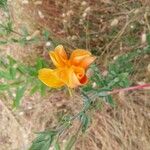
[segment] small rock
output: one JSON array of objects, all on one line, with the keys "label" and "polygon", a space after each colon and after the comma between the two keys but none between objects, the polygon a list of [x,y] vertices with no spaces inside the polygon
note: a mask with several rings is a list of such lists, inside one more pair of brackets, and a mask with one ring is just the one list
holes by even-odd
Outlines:
[{"label": "small rock", "polygon": [[45,18],[44,17],[44,15],[43,14],[39,9],[38,14],[41,19]]},{"label": "small rock", "polygon": [[87,7],[84,12],[87,13],[89,13],[91,11],[91,7]]},{"label": "small rock", "polygon": [[144,43],[146,42],[146,34],[144,32],[141,36],[141,42]]},{"label": "small rock", "polygon": [[130,28],[133,29],[134,29],[134,25],[131,25]]},{"label": "small rock", "polygon": [[111,25],[112,26],[117,26],[119,21],[118,22],[118,18],[117,20],[116,18],[112,20]]},{"label": "small rock", "polygon": [[77,40],[77,36],[74,35],[70,38],[73,40]]},{"label": "small rock", "polygon": [[150,63],[147,67],[148,72],[150,72]]},{"label": "small rock", "polygon": [[27,36],[26,39],[28,41],[32,39],[31,36]]},{"label": "small rock", "polygon": [[71,10],[70,10],[65,14],[68,16],[70,16],[74,14],[75,13]]},{"label": "small rock", "polygon": [[82,6],[86,6],[87,4],[86,0],[85,2],[84,0],[81,4]]},{"label": "small rock", "polygon": [[82,15],[83,19],[84,18],[88,15],[87,14],[85,11]]},{"label": "small rock", "polygon": [[19,112],[19,115],[22,116],[24,115],[24,112]]},{"label": "small rock", "polygon": [[96,82],[94,82],[93,81],[92,88],[96,88],[97,86]]},{"label": "small rock", "polygon": [[45,47],[49,47],[53,44],[49,41],[48,42],[47,41],[45,45],[47,46]]}]

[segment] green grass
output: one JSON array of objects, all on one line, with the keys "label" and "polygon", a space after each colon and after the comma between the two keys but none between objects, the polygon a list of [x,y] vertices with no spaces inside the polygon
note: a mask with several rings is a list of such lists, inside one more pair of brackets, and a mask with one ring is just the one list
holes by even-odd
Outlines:
[{"label": "green grass", "polygon": [[0,8],[2,8],[6,9],[7,7],[7,0],[0,0]]}]

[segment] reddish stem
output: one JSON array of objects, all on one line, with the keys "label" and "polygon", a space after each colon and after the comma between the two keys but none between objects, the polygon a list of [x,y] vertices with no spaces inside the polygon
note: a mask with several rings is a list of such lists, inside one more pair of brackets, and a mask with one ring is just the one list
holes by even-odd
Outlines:
[{"label": "reddish stem", "polygon": [[126,88],[113,90],[113,91],[108,92],[108,94],[115,94],[120,92],[131,91],[143,89],[147,87],[150,87],[150,84],[142,84],[144,85],[139,85]]}]

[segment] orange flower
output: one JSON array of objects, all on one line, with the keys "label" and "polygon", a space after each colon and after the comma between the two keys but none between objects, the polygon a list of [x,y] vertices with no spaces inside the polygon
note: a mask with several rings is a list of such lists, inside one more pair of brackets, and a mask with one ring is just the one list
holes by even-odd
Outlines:
[{"label": "orange flower", "polygon": [[95,60],[95,57],[91,56],[91,53],[88,51],[81,49],[77,49],[73,51],[70,57],[70,59],[68,59],[68,57],[62,45],[58,45],[55,49],[54,51],[50,51],[49,55],[53,63],[56,67],[56,69],[50,69],[44,68],[39,70],[38,78],[45,84],[50,87],[57,88],[66,85],[70,88],[74,88],[81,85],[86,84],[88,80],[86,76],[86,70],[89,65]]}]

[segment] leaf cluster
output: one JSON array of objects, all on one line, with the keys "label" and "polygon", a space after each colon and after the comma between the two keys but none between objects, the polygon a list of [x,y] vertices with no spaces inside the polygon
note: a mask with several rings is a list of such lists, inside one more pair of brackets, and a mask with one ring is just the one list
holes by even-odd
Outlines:
[{"label": "leaf cluster", "polygon": [[29,92],[31,95],[37,92],[39,92],[42,96],[45,95],[46,90],[46,86],[41,82],[39,81],[37,77],[38,73],[38,70],[42,68],[47,66],[48,64],[46,61],[40,58],[38,58],[34,66],[30,66],[19,63],[13,58],[11,56],[7,56],[7,58],[3,59],[2,57],[0,60],[0,80],[2,80],[2,82],[0,85],[0,93],[7,92],[9,95],[13,100],[13,105],[16,109],[20,104],[21,100],[25,93],[25,91],[29,91]]}]

